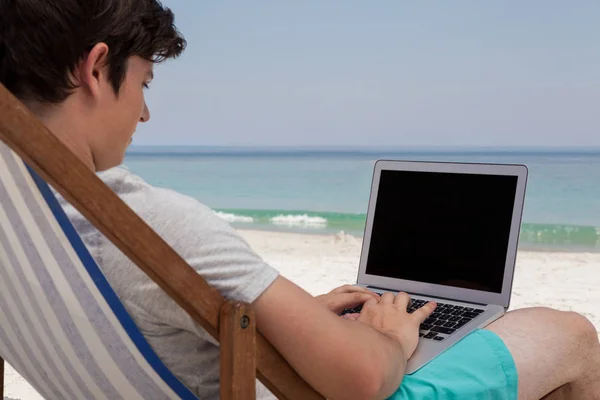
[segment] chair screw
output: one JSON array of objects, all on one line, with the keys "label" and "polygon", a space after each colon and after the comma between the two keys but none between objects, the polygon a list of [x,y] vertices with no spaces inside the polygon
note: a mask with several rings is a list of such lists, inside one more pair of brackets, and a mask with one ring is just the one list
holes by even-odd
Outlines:
[{"label": "chair screw", "polygon": [[249,326],[250,320],[248,316],[244,315],[241,319],[240,322],[241,328],[244,329],[245,329]]}]

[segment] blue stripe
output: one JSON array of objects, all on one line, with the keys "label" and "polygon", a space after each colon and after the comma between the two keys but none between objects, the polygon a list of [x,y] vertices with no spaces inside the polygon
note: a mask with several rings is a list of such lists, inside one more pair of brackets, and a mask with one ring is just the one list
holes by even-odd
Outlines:
[{"label": "blue stripe", "polygon": [[[128,387],[115,386],[122,396],[128,397],[127,393],[133,389],[142,398],[157,398],[159,394],[163,394],[160,398],[167,397],[174,394],[169,388],[161,388],[153,378],[139,363],[125,344],[123,338],[119,335],[120,327],[115,326],[109,320],[100,305],[103,300],[98,302],[91,292],[97,289],[89,287],[80,274],[79,269],[84,267],[80,264],[76,265],[66,251],[63,243],[55,233],[32,195],[32,188],[24,185],[21,189],[25,201],[36,217],[36,221],[41,231],[45,232],[44,237],[53,255],[76,297],[76,301],[81,305],[88,319],[105,349],[115,363],[118,370],[126,379],[129,383]],[[21,171],[14,171],[12,175],[21,175]],[[102,373],[106,372],[108,376],[108,370],[104,367]],[[8,167],[17,169],[16,165]]]},{"label": "blue stripe", "polygon": [[[26,296],[31,299],[30,304],[33,308],[37,318],[41,325],[42,330],[46,332],[53,332],[48,323],[38,303],[37,298],[30,285],[21,268],[15,268],[14,271],[21,284],[25,291]],[[48,334],[46,336],[65,366],[68,374],[73,378],[80,391],[89,399],[93,398],[87,387],[65,354],[62,348],[59,344],[54,335]],[[10,247],[2,246],[5,248],[6,254],[13,266],[19,266],[13,251]],[[7,239],[1,228],[0,230],[0,243],[4,242],[7,243]],[[10,285],[8,285],[14,299],[18,298],[14,288]],[[25,316],[25,310],[19,298],[19,308],[22,315]],[[48,355],[46,349],[42,345],[42,349],[53,365],[55,363]],[[0,272],[5,282],[9,279],[6,272]],[[39,344],[43,343],[38,338],[34,338]],[[72,392],[73,398],[77,398]],[[39,281],[36,283],[43,285]],[[29,329],[34,332],[33,328]],[[62,383],[66,386],[66,382]],[[57,369],[54,365],[56,371]]]},{"label": "blue stripe", "polygon": [[[37,248],[29,236],[24,230],[22,221],[18,218],[11,219],[11,215],[16,216],[18,215],[10,198],[9,197],[4,205],[10,222],[15,232],[22,242],[21,244],[41,286],[49,304],[60,322],[63,332],[68,339],[72,348],[80,360],[107,398],[116,400],[122,398],[98,364],[82,337],[80,332],[74,324],[69,311],[61,294],[58,290],[43,261],[36,251],[26,251]],[[20,188],[28,187],[14,159],[15,158],[4,158],[7,165],[17,183]],[[44,221],[48,222],[43,215],[38,215]],[[37,214],[42,213],[38,205]],[[35,210],[30,210],[35,217]],[[0,154],[3,149],[0,145]],[[24,196],[26,202],[28,197]]]},{"label": "blue stripe", "polygon": [[92,279],[125,330],[138,349],[155,371],[180,398],[186,400],[194,400],[198,399],[187,387],[180,382],[164,364],[152,349],[139,330],[121,302],[92,257],[48,186],[28,165],[27,168],[41,193],[84,266]]}]

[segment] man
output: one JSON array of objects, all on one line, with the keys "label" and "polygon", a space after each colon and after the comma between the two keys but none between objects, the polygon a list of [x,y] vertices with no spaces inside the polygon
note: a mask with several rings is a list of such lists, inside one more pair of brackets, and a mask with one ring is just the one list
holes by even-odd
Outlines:
[{"label": "man", "polygon": [[[143,91],[152,79],[154,63],[180,55],[186,44],[173,25],[173,14],[155,0],[0,0],[0,81],[26,104],[91,170],[102,173],[103,180],[225,297],[254,303],[258,328],[313,388],[332,399],[434,398],[469,398],[534,399],[545,397],[587,399],[600,398],[600,346],[594,326],[580,315],[539,308],[511,312],[485,329],[475,332],[415,374],[404,377],[405,364],[418,343],[418,325],[435,309],[431,303],[411,315],[405,311],[410,298],[405,294],[379,296],[359,288],[348,286],[315,298],[282,277],[273,268],[264,263],[230,227],[199,202],[168,190],[153,187],[122,168],[112,168],[121,164],[137,124],[150,118]],[[180,308],[68,204],[62,204],[106,276],[160,359],[201,398],[218,398],[218,344],[189,318]],[[353,318],[340,318],[335,311],[364,302],[363,312]]]}]

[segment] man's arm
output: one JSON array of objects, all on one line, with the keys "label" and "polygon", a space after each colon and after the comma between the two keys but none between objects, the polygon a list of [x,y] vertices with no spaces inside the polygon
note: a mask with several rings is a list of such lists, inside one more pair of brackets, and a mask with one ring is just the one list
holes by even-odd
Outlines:
[{"label": "man's arm", "polygon": [[[258,328],[304,378],[321,393],[331,398],[383,398],[398,388],[404,372],[405,362],[399,342],[379,333],[365,322],[343,320],[325,307],[309,294],[294,284],[280,277],[275,269],[265,263],[235,231],[211,210],[189,197],[167,190],[151,187],[136,176],[120,171],[106,172],[103,179],[210,284],[227,299],[247,302],[255,305]],[[206,339],[206,332],[161,291],[159,296],[149,297],[147,288],[142,293],[145,299],[139,301],[156,320],[175,327],[192,331]],[[122,279],[124,269],[120,261],[113,264],[119,265],[117,286],[139,280],[138,278]],[[128,286],[116,287],[126,296],[132,295]],[[111,246],[102,253],[107,260]],[[138,271],[134,266],[131,271]]]},{"label": "man's arm", "polygon": [[291,282],[279,276],[275,281],[254,303],[257,322],[257,327],[280,352],[298,373],[314,388],[328,398],[359,399],[382,399],[391,395],[399,386],[403,378],[407,360],[403,354],[399,343],[382,334],[367,324],[343,319],[327,309],[309,294]]}]

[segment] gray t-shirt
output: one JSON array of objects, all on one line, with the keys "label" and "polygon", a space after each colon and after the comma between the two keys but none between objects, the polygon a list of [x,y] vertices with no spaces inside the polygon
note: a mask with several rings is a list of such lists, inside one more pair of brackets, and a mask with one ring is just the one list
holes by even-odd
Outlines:
[{"label": "gray t-shirt", "polygon": [[[233,229],[210,209],[194,199],[167,189],[153,187],[123,167],[119,167],[99,174],[100,178],[210,284],[226,298],[251,303],[271,285],[278,275],[277,271],[265,263]],[[60,202],[72,223],[118,296],[157,355],[182,382],[202,399],[217,399],[219,395],[219,344],[132,262],[97,230],[77,211],[59,196]],[[269,392],[257,382],[257,398],[272,398]]]}]

